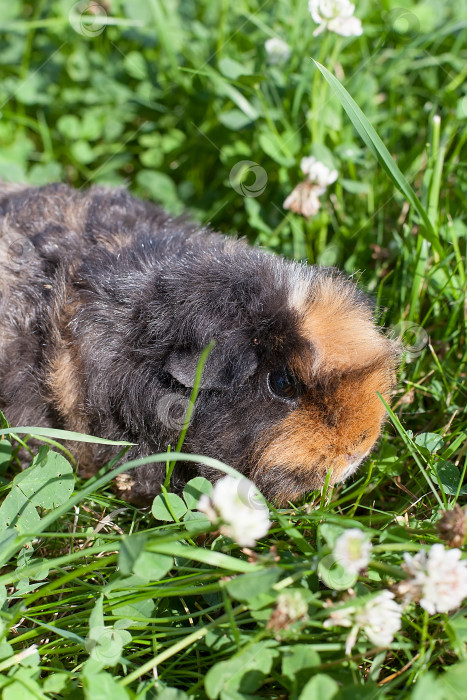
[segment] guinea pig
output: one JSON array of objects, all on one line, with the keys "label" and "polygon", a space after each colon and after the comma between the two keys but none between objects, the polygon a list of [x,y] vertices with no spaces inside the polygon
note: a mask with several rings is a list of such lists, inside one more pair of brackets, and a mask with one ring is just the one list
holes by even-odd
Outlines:
[{"label": "guinea pig", "polygon": [[[390,401],[398,358],[398,346],[374,325],[372,304],[351,279],[333,269],[293,262],[181,218],[174,218],[153,204],[133,198],[126,190],[95,187],[83,192],[58,183],[40,188],[0,183],[0,407],[11,424],[60,428],[134,443],[130,457],[151,455],[176,445],[191,392],[201,352],[214,339],[215,346],[206,363],[183,451],[218,458],[248,476],[270,500],[282,505],[322,486],[330,469],[333,484],[353,474],[378,441],[385,412],[377,392]],[[144,506],[159,492],[166,466],[156,464],[135,469],[118,482],[119,494],[126,500]],[[73,443],[80,474],[88,477],[106,464],[119,448]],[[222,475],[204,466],[178,463],[174,473],[176,489],[197,473],[214,480]]]}]

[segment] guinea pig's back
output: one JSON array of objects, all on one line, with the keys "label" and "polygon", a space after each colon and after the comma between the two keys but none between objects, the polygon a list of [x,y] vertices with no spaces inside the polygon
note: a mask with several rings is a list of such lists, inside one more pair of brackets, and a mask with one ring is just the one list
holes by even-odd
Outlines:
[{"label": "guinea pig's back", "polygon": [[[52,314],[66,316],[64,309],[69,299],[69,291],[87,260],[110,260],[121,249],[134,246],[135,239],[146,231],[151,231],[153,237],[164,228],[164,223],[169,217],[156,206],[136,200],[124,190],[96,186],[86,190],[76,190],[64,184],[53,184],[41,187],[0,182],[0,411],[10,407],[14,418],[28,420],[17,408],[24,404],[22,386],[28,392],[39,394],[40,368],[44,361],[42,355],[54,324],[50,319]],[[41,425],[40,411],[31,411],[30,419]]]},{"label": "guinea pig's back", "polygon": [[103,187],[93,187],[86,191],[73,189],[64,184],[54,184],[41,187],[31,187],[0,182],[0,225],[1,265],[13,263],[14,268],[21,261],[13,259],[22,255],[31,262],[38,258],[50,267],[73,262],[75,266],[96,248],[104,248],[113,252],[130,244],[140,229],[153,227],[156,219],[162,220],[168,216],[153,205],[136,200],[123,189],[110,189]]},{"label": "guinea pig's back", "polygon": [[50,288],[56,286],[60,275],[70,281],[86,260],[105,261],[107,252],[109,258],[123,248],[137,248],[136,239],[164,237],[164,231],[171,220],[168,214],[153,204],[136,200],[126,190],[94,186],[87,190],[76,190],[62,184],[34,187],[0,182],[0,310],[3,316],[10,312],[16,314],[21,306],[26,316],[37,315],[41,308],[49,303]]}]

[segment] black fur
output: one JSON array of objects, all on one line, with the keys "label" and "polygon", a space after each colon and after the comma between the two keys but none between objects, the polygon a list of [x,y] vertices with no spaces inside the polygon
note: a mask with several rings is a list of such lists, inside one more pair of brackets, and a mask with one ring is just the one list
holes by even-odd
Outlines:
[{"label": "black fur", "polygon": [[[201,350],[214,338],[217,345],[209,358],[183,450],[220,458],[248,475],[254,470],[254,451],[265,435],[294,409],[293,403],[273,397],[267,387],[267,372],[288,365],[290,356],[306,343],[299,330],[300,317],[289,300],[297,277],[313,282],[331,272],[286,261],[233,239],[169,216],[154,205],[136,200],[125,191],[95,187],[84,193],[59,184],[42,188],[0,187],[0,328],[0,407],[11,423],[81,429],[98,436],[137,442],[130,456],[144,456],[175,445]],[[139,469],[126,498],[144,504],[158,492],[166,467],[155,465]],[[314,476],[283,474],[279,465],[262,483],[268,495],[275,495],[274,480],[289,480],[303,491],[316,486]],[[101,467],[113,452],[107,448],[85,448],[79,457],[83,473],[89,474]],[[178,465],[175,474],[179,485],[195,473],[188,465]],[[357,303],[365,303],[353,283],[347,284]],[[61,356],[66,372],[59,377],[55,370]],[[201,465],[195,472],[218,477]],[[67,370],[73,378],[73,387],[67,388]]]}]

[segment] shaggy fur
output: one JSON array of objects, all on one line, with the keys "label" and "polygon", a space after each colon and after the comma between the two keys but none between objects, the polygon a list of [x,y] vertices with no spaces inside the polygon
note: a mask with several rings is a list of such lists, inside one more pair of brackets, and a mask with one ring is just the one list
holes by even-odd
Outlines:
[{"label": "shaggy fur", "polygon": [[[132,198],[125,190],[96,187],[80,192],[61,184],[35,188],[0,185],[0,407],[12,425],[50,426],[138,443],[129,456],[145,456],[176,444],[201,351],[214,338],[217,344],[208,361],[183,449],[223,460],[253,479],[266,495],[281,504],[321,485],[331,467],[333,483],[351,474],[377,441],[385,412],[375,392],[379,391],[389,399],[399,349],[374,326],[371,306],[353,282],[334,270],[292,263],[181,219],[174,219],[155,206]],[[149,465],[120,480],[120,491],[125,499],[142,504],[157,494],[164,477],[164,465]],[[80,444],[75,449],[81,474],[89,476],[110,459],[116,448]],[[175,473],[179,487],[196,472],[215,479],[220,475],[205,468],[178,464]],[[293,396],[281,396],[274,392],[274,377],[283,372],[293,379]]]}]

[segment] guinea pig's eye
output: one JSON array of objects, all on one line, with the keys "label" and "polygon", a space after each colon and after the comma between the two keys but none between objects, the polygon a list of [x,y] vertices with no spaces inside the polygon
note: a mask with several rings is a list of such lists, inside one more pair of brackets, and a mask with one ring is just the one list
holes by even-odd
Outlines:
[{"label": "guinea pig's eye", "polygon": [[299,390],[299,383],[291,371],[286,366],[285,368],[271,371],[268,375],[268,386],[271,393],[278,397],[286,399],[294,399],[298,396]]}]

